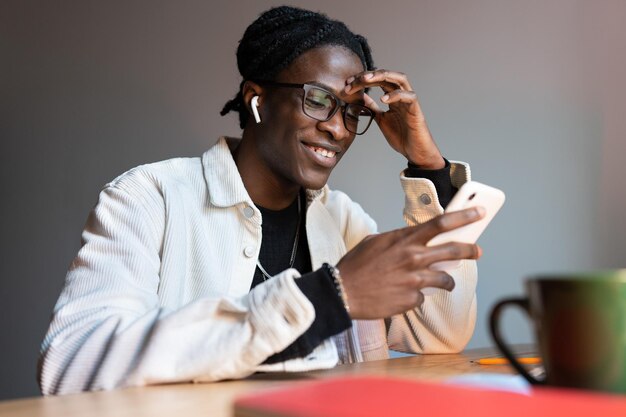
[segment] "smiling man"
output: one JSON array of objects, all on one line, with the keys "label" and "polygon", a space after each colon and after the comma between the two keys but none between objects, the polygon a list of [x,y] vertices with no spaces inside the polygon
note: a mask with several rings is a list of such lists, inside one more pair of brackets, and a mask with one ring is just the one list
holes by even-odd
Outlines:
[{"label": "smiling man", "polygon": [[[137,167],[106,185],[85,227],[82,247],[71,266],[42,347],[39,380],[44,395],[177,381],[212,381],[244,377],[256,371],[300,371],[334,366],[338,363],[387,358],[389,347],[414,353],[440,353],[461,351],[472,335],[476,314],[476,259],[482,254],[478,246],[456,243],[427,247],[427,242],[436,235],[479,219],[484,214],[476,209],[441,215],[455,188],[469,179],[469,167],[460,163],[451,164],[442,157],[429,132],[415,93],[403,73],[375,69],[366,39],[321,13],[283,6],[265,12],[247,28],[236,53],[242,80],[235,98],[227,103],[222,113],[239,112],[242,139],[222,138],[200,158],[180,158]],[[377,235],[375,222],[344,193],[327,188],[328,177],[358,136],[374,123],[378,126],[392,149],[405,156],[409,164],[400,176],[406,195],[405,218],[409,227]],[[436,261],[465,259],[452,274],[428,269]],[[382,88],[386,112],[366,93],[371,88]],[[434,295],[424,298],[423,288],[436,288]]]}]

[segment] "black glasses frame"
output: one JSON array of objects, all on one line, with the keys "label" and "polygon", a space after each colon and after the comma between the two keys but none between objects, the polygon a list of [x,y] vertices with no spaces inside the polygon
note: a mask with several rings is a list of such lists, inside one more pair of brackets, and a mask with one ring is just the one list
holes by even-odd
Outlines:
[{"label": "black glasses frame", "polygon": [[[348,103],[344,101],[331,92],[324,88],[317,85],[302,83],[286,83],[270,81],[259,81],[255,80],[256,84],[265,85],[276,87],[295,88],[302,89],[304,93],[302,100],[302,110],[304,114],[313,119],[324,122],[330,120],[341,107],[342,111],[342,119],[345,127],[348,131],[357,135],[362,135],[368,130],[373,120],[375,115],[374,111],[364,105],[353,103]],[[305,99],[308,91],[313,88],[323,91],[331,96],[338,104],[326,118],[322,118],[316,117],[308,113],[305,107]],[[350,129],[346,120],[346,111],[348,107],[359,109],[359,115],[363,109],[370,115],[369,120],[366,127],[361,132],[357,132]]]}]

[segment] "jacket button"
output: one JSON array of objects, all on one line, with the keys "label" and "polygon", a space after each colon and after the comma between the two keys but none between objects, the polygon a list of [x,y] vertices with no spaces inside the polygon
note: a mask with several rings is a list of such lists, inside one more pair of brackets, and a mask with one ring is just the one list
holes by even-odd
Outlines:
[{"label": "jacket button", "polygon": [[254,215],[254,210],[252,207],[248,206],[246,206],[243,211],[245,217],[249,219],[253,217]]},{"label": "jacket button", "polygon": [[244,255],[249,258],[255,255],[255,248],[252,246],[246,246],[244,249]]},{"label": "jacket button", "polygon": [[430,205],[432,201],[430,196],[428,194],[424,193],[419,198],[422,204],[426,205]]}]

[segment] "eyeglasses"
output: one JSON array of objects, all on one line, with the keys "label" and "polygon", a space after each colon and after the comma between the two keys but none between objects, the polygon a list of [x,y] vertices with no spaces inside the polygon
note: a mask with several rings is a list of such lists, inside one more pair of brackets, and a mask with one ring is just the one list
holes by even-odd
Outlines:
[{"label": "eyeglasses", "polygon": [[323,121],[329,121],[341,107],[344,125],[349,132],[360,135],[366,132],[370,125],[374,117],[374,112],[366,106],[352,103],[348,103],[340,99],[333,93],[315,85],[307,84],[284,83],[269,81],[255,81],[259,84],[277,87],[296,88],[302,89],[304,92],[302,103],[302,109],[304,114],[316,120]]}]

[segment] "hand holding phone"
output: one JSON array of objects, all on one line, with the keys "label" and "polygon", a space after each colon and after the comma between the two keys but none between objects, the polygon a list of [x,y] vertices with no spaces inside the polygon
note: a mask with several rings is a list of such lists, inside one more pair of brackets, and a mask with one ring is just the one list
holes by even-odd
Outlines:
[{"label": "hand holding phone", "polygon": [[[500,190],[475,181],[469,181],[462,186],[457,192],[445,210],[446,213],[457,211],[472,207],[481,206],[485,208],[486,213],[484,217],[476,222],[461,227],[438,235],[431,239],[426,246],[434,246],[450,242],[475,243],[502,206],[505,200],[505,194]],[[460,264],[460,260],[438,262],[431,265],[430,269],[442,271],[448,271],[457,268]]]}]

